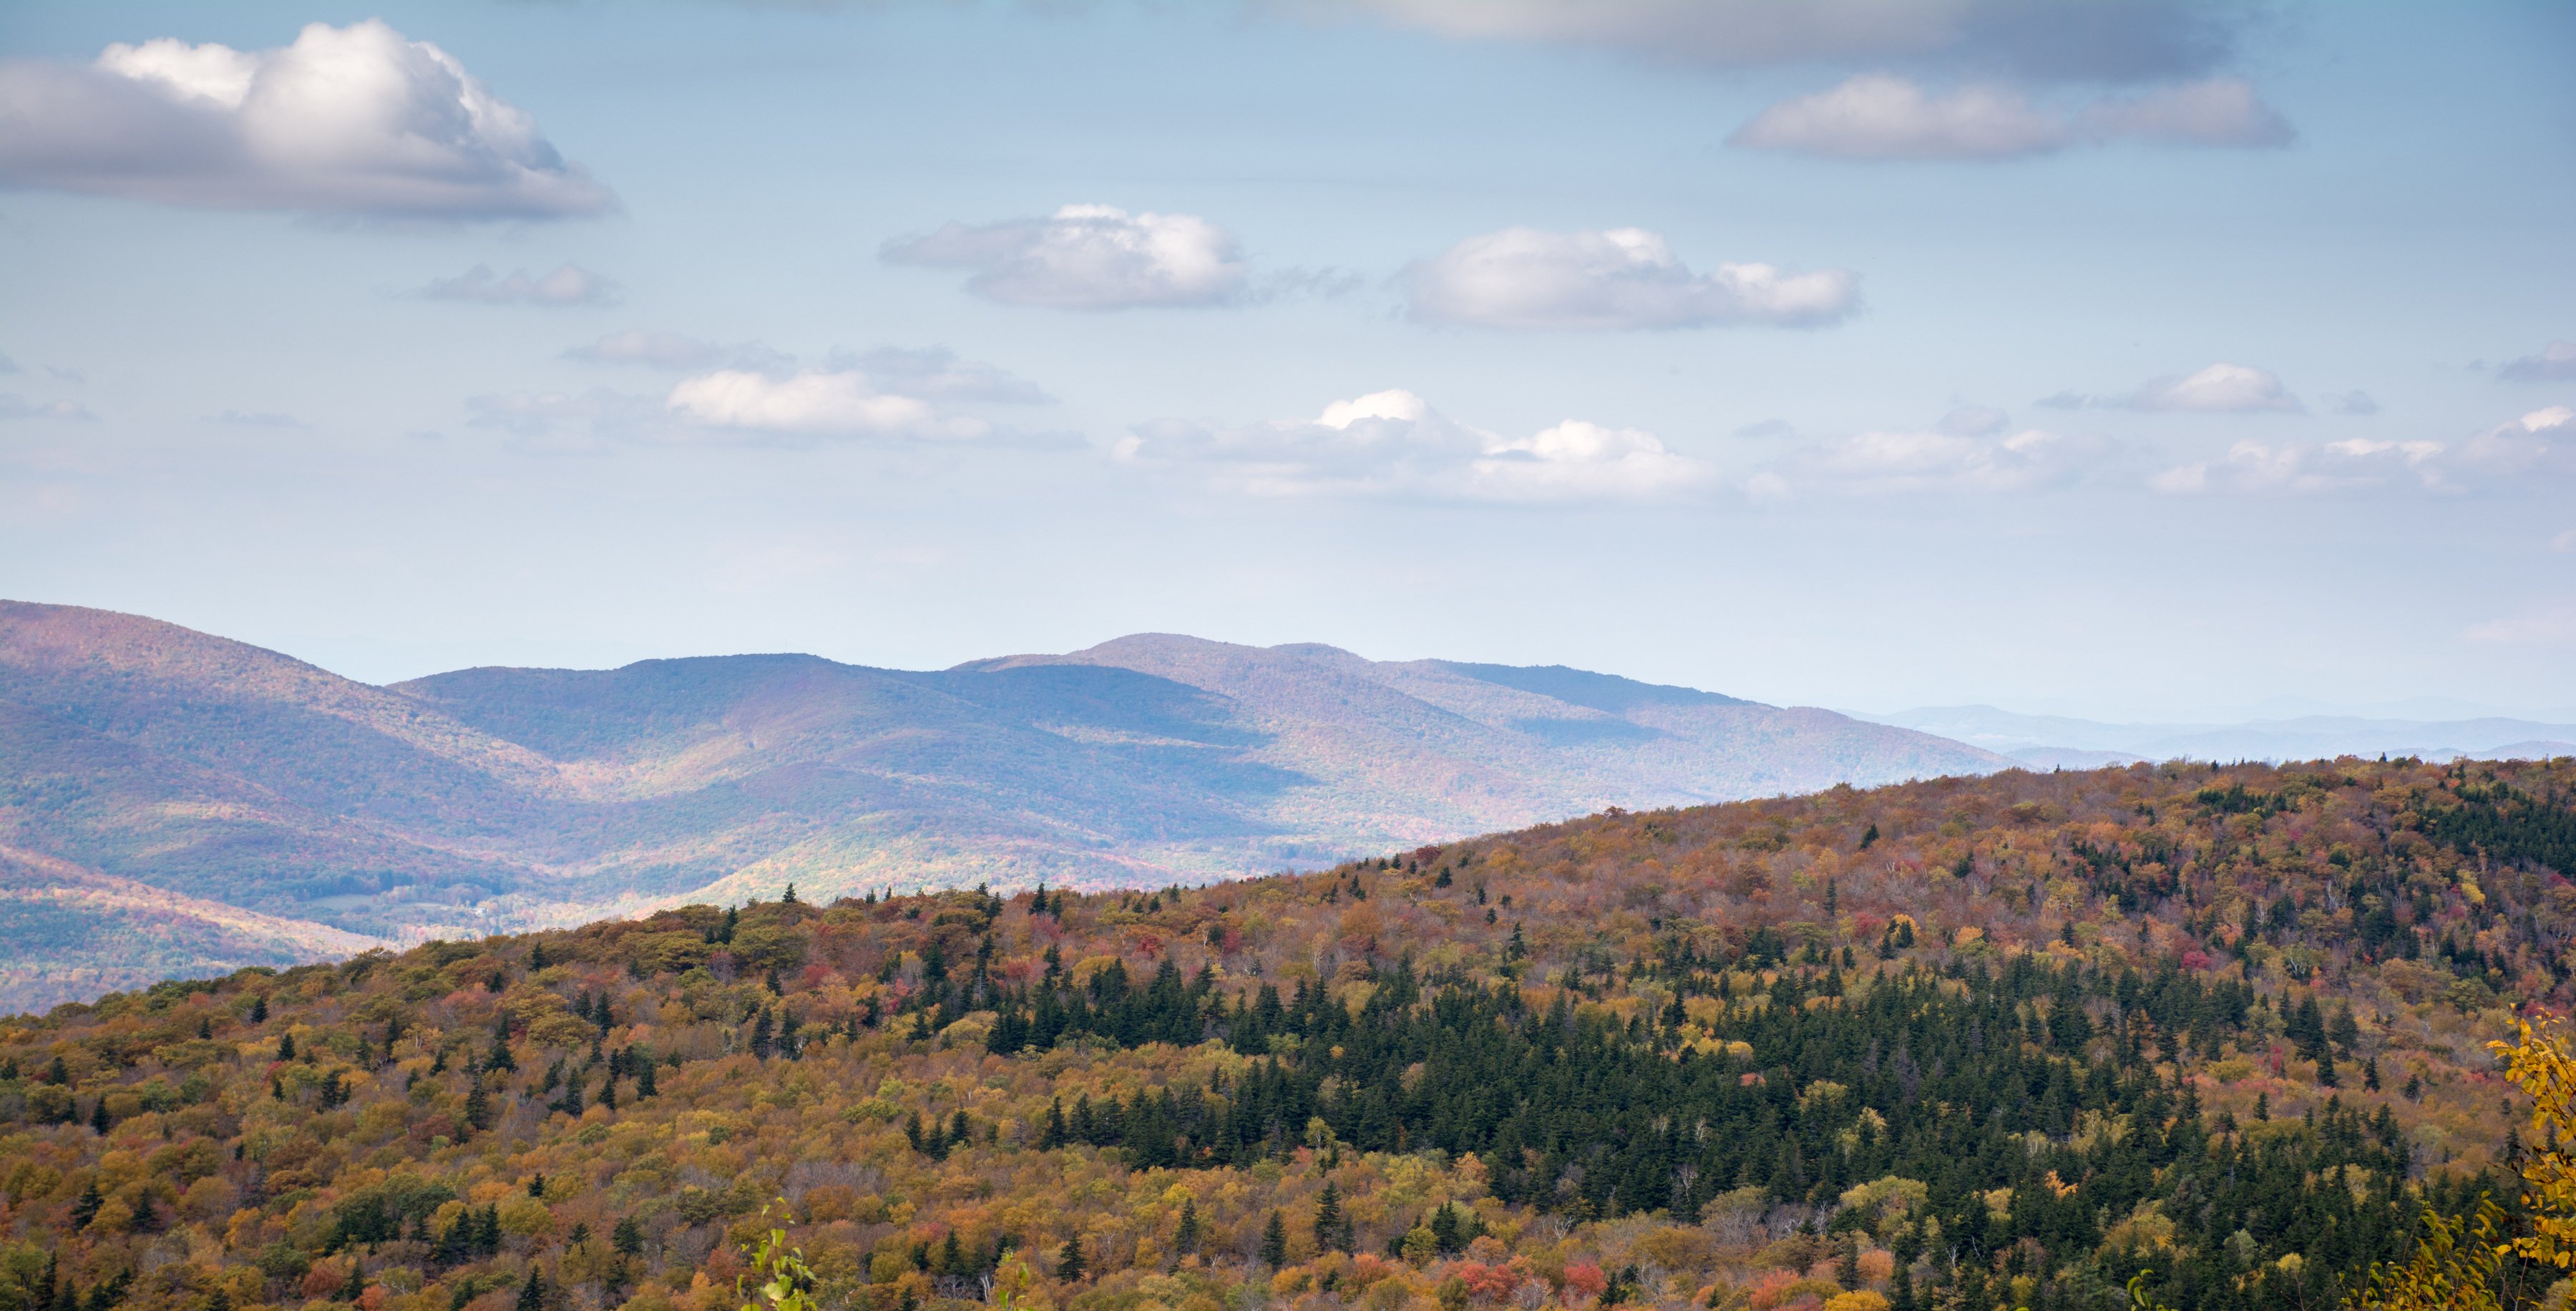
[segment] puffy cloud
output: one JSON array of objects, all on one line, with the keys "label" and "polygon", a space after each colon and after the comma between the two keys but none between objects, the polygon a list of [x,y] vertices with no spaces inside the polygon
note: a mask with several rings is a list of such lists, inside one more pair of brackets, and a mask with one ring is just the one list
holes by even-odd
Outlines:
[{"label": "puffy cloud", "polygon": [[110,46],[87,67],[24,59],[0,64],[0,179],[16,184],[177,205],[402,217],[545,218],[597,214],[614,206],[611,194],[556,151],[528,114],[498,98],[437,45],[409,40],[379,20],[339,28],[311,23],[289,47],[256,51],[167,39]]},{"label": "puffy cloud", "polygon": [[2500,380],[2523,382],[2576,380],[2576,342],[2554,339],[2537,353],[2510,361],[2497,370]]},{"label": "puffy cloud", "polygon": [[1614,50],[1665,63],[1725,67],[1894,59],[1999,69],[2024,77],[2112,81],[2153,80],[2201,74],[2223,62],[2234,48],[2245,11],[2204,0],[2117,0],[2111,3],[2059,4],[2012,0],[1515,0],[1303,0],[1305,9],[1370,13],[1394,23],[1453,37],[1536,41]]},{"label": "puffy cloud", "polygon": [[1423,322],[1508,329],[1602,330],[1687,328],[1719,324],[1760,324],[1803,327],[1827,325],[1848,316],[1858,305],[1858,275],[1842,270],[1790,274],[1765,263],[1720,263],[1711,273],[1697,273],[1676,259],[1662,236],[1637,228],[1561,233],[1512,228],[1462,241],[1434,259],[1415,263],[1404,274],[1412,317]]},{"label": "puffy cloud", "polygon": [[1935,94],[1904,76],[1860,73],[1833,88],[1771,105],[1730,137],[1731,145],[1849,159],[1994,159],[2043,154],[2078,145],[2129,139],[2176,145],[2255,147],[2286,145],[2295,135],[2285,119],[2240,79],[2220,78],[2154,90],[2134,97],[2105,98],[2072,110],[2034,102],[2024,92],[2003,84],[1974,83]]},{"label": "puffy cloud", "polygon": [[85,407],[73,401],[31,402],[13,393],[0,392],[0,419],[47,418],[75,421],[88,421],[97,417]]},{"label": "puffy cloud", "polygon": [[1388,390],[1330,404],[1313,420],[1272,422],[1231,428],[1169,420],[1140,425],[1116,449],[1117,459],[1136,464],[1195,468],[1211,473],[1220,485],[1258,495],[1401,495],[1497,501],[1643,500],[1687,494],[1716,484],[1716,472],[1703,462],[1671,452],[1652,434],[1569,419],[1525,438],[1511,439],[1453,422],[1408,390]]},{"label": "puffy cloud", "polygon": [[1779,495],[1809,488],[1850,493],[1964,492],[2002,493],[2035,491],[2067,485],[2081,478],[2111,454],[2111,447],[2099,440],[2032,429],[2003,436],[1990,435],[1986,434],[1915,430],[1872,431],[1798,450],[1755,476],[1747,485],[1756,494]]},{"label": "puffy cloud", "polygon": [[568,262],[541,276],[518,268],[505,276],[496,276],[490,266],[479,264],[456,277],[434,280],[417,292],[423,298],[496,304],[530,304],[548,306],[595,306],[613,304],[619,295],[618,283]]},{"label": "puffy cloud", "polygon": [[729,368],[685,379],[674,387],[665,402],[671,415],[686,426],[749,433],[807,436],[881,436],[953,438],[983,436],[991,427],[979,420],[941,415],[922,399],[879,391],[861,370],[805,370],[784,376]]},{"label": "puffy cloud", "polygon": [[1130,212],[1107,205],[1066,205],[1050,216],[973,226],[952,222],[926,235],[888,242],[880,254],[889,263],[974,269],[965,286],[972,293],[1004,304],[1083,310],[1212,305],[1233,301],[1243,296],[1249,270],[1237,239],[1224,228],[1194,215]]},{"label": "puffy cloud", "polygon": [[2039,406],[2060,409],[2106,408],[2156,412],[2299,412],[2304,408],[2274,373],[2259,368],[2222,362],[2212,364],[2188,375],[2171,375],[2149,380],[2131,393],[2115,396],[2089,396],[2067,390],[2036,401]]},{"label": "puffy cloud", "polygon": [[2294,413],[2302,408],[2296,397],[2287,392],[2278,376],[2265,369],[2216,362],[2188,375],[2151,380],[2134,393],[2116,402],[2120,407],[2152,411],[2237,412],[2273,411]]}]

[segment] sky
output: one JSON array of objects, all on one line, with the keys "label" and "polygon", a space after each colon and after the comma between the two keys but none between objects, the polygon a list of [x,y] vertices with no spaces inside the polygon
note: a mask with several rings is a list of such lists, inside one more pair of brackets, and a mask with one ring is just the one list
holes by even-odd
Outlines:
[{"label": "sky", "polygon": [[1877,709],[1969,703],[2120,719],[2196,719],[2433,699],[2539,716],[2576,709],[2576,11],[2564,6],[1997,0],[1203,0],[1199,3],[22,3],[0,15],[0,596],[137,612],[274,648],[369,682],[482,664],[601,667],[647,657],[783,650],[916,669],[1158,630],[1254,644],[1324,641],[1370,656],[1574,665],[1782,703]]}]

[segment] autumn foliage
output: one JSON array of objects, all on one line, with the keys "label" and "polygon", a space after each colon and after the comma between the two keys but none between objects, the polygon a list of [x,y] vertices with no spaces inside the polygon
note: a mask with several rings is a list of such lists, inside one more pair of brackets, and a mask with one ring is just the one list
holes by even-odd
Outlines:
[{"label": "autumn foliage", "polygon": [[0,1310],[725,1311],[804,1298],[829,1311],[1004,1305],[1041,1311],[1244,1311],[1263,1304],[1415,1311],[1632,1305],[1839,1311],[2120,1306],[2127,1292],[2200,1308],[2328,1305],[2363,1292],[2363,1272],[2501,1242],[2521,1269],[2565,1253],[2568,1177],[2547,1165],[2571,1086],[2553,1030],[2518,1031],[2517,1008],[2569,1001],[2568,763],[2455,767],[2350,761],[2281,768],[2186,765],[1958,780],[1577,821],[1292,875],[1181,891],[956,893],[814,905],[784,898],[178,983],[0,1024]]}]

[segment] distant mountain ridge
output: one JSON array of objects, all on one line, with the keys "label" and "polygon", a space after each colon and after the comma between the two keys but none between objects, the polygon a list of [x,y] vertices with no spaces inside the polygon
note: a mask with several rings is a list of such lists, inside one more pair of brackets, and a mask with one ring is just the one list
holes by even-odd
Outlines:
[{"label": "distant mountain ridge", "polygon": [[[268,963],[301,933],[315,952],[590,919],[675,902],[896,887],[1157,884],[1241,876],[1560,819],[1612,807],[1648,808],[2006,768],[2005,757],[1920,732],[1579,670],[1442,661],[1376,662],[1327,645],[1247,646],[1144,633],[1068,654],[1005,656],[933,671],[881,670],[797,654],[648,660],[612,670],[472,668],[375,688],[276,653],[134,615],[0,601],[0,843],[24,855],[9,876],[24,888],[82,888],[100,948],[0,922],[0,944],[67,977],[123,987],[179,963]],[[131,921],[153,897],[188,944],[130,962]],[[35,995],[0,977],[0,1005]],[[217,905],[264,918],[224,922]]]},{"label": "distant mountain ridge", "polygon": [[2385,754],[2446,761],[2456,758],[2542,758],[2576,754],[2576,725],[2502,716],[2436,720],[2324,714],[2234,722],[2123,724],[2056,716],[2020,714],[1985,705],[1916,708],[1884,715],[1856,714],[1856,718],[1940,735],[2004,754],[2035,767],[2093,767],[2105,764],[2175,759],[2282,761]]}]

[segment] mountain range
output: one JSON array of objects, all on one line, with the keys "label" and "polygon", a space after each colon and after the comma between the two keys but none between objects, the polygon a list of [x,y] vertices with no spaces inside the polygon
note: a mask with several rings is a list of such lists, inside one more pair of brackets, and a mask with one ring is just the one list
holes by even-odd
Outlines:
[{"label": "mountain range", "polygon": [[2175,759],[2284,761],[2357,756],[2413,757],[2444,762],[2459,759],[2542,759],[2576,754],[2576,723],[2551,722],[2501,715],[2425,719],[2382,715],[2310,714],[2235,722],[2114,723],[2061,716],[2021,714],[1983,705],[1920,708],[1883,715],[1855,713],[1855,718],[1936,734],[2002,754],[2033,768],[2089,768],[2102,765]]},{"label": "mountain range", "polygon": [[38,1006],[161,978],[348,953],[366,946],[570,923],[686,902],[959,886],[1159,886],[1296,868],[1620,807],[1643,809],[2010,768],[2008,757],[1921,731],[1560,667],[1372,661],[1326,645],[1247,647],[1172,635],[1135,635],[1069,654],[1007,656],[931,672],[867,668],[800,654],[651,660],[608,671],[472,668],[379,688],[280,654],[146,618],[76,607],[0,602],[0,946],[0,1006]]}]

